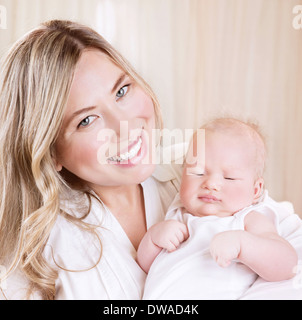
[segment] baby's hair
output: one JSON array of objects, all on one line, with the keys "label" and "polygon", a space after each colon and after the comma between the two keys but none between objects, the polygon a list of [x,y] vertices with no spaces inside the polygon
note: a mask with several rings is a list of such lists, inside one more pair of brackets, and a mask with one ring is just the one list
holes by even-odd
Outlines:
[{"label": "baby's hair", "polygon": [[255,150],[256,178],[262,177],[265,169],[266,155],[266,146],[265,139],[262,133],[260,126],[256,123],[252,121],[243,121],[238,119],[232,118],[217,118],[210,121],[201,126],[200,129],[205,129],[206,131],[217,132],[221,132],[227,134],[228,132],[233,134],[244,135],[249,141],[249,146],[254,146]]}]

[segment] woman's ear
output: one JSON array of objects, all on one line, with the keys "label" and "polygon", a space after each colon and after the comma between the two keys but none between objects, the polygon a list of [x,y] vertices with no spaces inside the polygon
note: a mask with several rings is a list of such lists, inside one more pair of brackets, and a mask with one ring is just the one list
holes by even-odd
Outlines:
[{"label": "woman's ear", "polygon": [[56,155],[54,150],[53,152],[52,150],[51,155],[51,157],[55,167],[56,171],[59,172],[61,171],[63,167],[58,160]]},{"label": "woman's ear", "polygon": [[257,203],[259,199],[262,195],[264,190],[264,179],[262,177],[258,178],[255,182],[254,187],[254,199],[253,203]]},{"label": "woman's ear", "polygon": [[63,168],[62,165],[56,162],[55,163],[55,167],[57,172],[60,172],[62,169]]}]

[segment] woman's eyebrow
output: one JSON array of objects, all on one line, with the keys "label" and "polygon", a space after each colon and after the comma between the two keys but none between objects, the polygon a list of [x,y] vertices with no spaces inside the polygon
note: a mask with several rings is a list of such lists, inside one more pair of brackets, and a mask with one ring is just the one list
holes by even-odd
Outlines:
[{"label": "woman's eyebrow", "polygon": [[95,106],[89,106],[91,107],[86,107],[78,110],[73,113],[68,119],[66,122],[66,127],[68,127],[68,126],[78,115],[83,114],[92,110],[96,108]]},{"label": "woman's eyebrow", "polygon": [[[72,122],[74,118],[75,118],[79,115],[83,113],[85,113],[94,109],[95,109],[95,106],[91,106],[87,107],[80,109],[76,111],[67,119],[66,123],[66,127]],[[123,72],[118,78],[113,87],[111,91],[111,94],[115,93],[121,84],[127,76],[127,74]]]},{"label": "woman's eyebrow", "polygon": [[111,94],[115,93],[121,84],[127,76],[125,73],[122,73],[115,83],[111,91]]}]

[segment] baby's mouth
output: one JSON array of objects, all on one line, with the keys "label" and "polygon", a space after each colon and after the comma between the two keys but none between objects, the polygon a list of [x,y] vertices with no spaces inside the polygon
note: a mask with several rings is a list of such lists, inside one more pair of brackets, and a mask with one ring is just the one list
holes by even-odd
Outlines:
[{"label": "baby's mouth", "polygon": [[216,197],[212,195],[204,195],[197,197],[202,201],[208,203],[212,203],[221,202],[219,201],[221,200]]}]

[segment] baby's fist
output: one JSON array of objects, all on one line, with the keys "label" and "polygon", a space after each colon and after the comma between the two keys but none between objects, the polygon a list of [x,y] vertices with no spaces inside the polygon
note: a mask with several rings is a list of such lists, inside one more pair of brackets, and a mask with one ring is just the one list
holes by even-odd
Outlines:
[{"label": "baby's fist", "polygon": [[230,265],[231,261],[239,256],[240,250],[240,231],[225,231],[227,232],[222,232],[215,235],[212,240],[210,246],[210,252],[214,260],[222,267],[226,267]]},{"label": "baby's fist", "polygon": [[187,239],[189,235],[187,227],[184,223],[174,220],[167,220],[159,223],[155,226],[152,227],[151,232],[151,238],[153,243],[159,247],[163,248],[170,252],[174,251],[181,243]]}]

